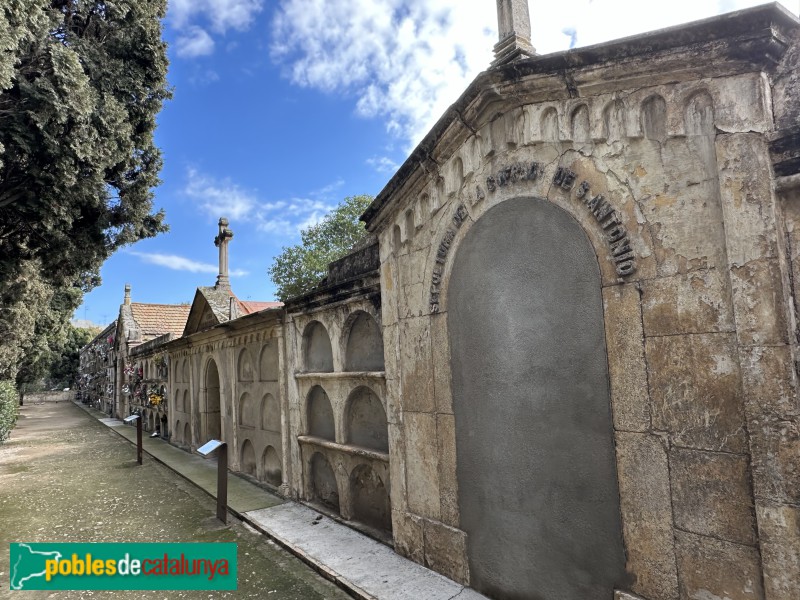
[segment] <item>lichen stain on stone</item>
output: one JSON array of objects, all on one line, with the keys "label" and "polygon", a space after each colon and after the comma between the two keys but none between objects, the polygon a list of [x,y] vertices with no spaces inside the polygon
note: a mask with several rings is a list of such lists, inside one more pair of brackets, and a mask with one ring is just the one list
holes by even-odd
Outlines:
[{"label": "lichen stain on stone", "polygon": [[660,195],[655,195],[654,207],[659,208],[665,208],[674,206],[677,201],[677,197],[668,196]]},{"label": "lichen stain on stone", "polygon": [[393,286],[391,266],[389,263],[385,263],[383,267],[382,273],[383,279],[383,287],[388,291],[393,290]]}]

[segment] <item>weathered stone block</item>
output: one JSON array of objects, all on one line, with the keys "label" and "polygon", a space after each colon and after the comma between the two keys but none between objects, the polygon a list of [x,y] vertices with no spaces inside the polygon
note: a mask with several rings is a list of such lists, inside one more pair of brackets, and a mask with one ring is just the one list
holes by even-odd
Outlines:
[{"label": "weathered stone block", "polygon": [[719,181],[727,240],[726,245],[728,260],[732,265],[741,266],[758,259],[777,256],[777,229],[772,205],[771,174],[770,160],[764,136],[757,134],[739,133],[727,135],[717,135],[715,141],[717,160],[719,167]]},{"label": "weathered stone block", "polygon": [[758,505],[758,518],[760,531],[762,560],[764,567],[764,582],[767,600],[779,600],[793,598],[800,598],[800,507],[767,503]]},{"label": "weathered stone block", "polygon": [[469,572],[466,549],[466,534],[460,530],[425,518],[424,523],[425,557],[425,565],[434,570],[461,584],[468,585],[469,581]]},{"label": "weathered stone block", "polygon": [[381,298],[381,318],[383,327],[391,326],[397,323],[397,297],[394,265],[396,261],[390,259],[382,263],[380,268],[382,297]]},{"label": "weathered stone block", "polygon": [[790,346],[753,347],[740,347],[740,354],[746,414],[751,418],[759,418],[764,415],[782,418],[795,412],[795,390],[793,386],[793,362]]},{"label": "weathered stone block", "polygon": [[384,367],[385,377],[387,381],[397,380],[399,383],[401,373],[400,369],[399,354],[399,324],[395,322],[395,324],[383,327],[382,332],[383,338],[384,360]]},{"label": "weathered stone block", "polygon": [[757,497],[768,498],[774,502],[800,504],[800,416],[793,416],[782,419],[763,416],[749,420],[750,443],[752,450],[752,466],[755,492]]},{"label": "weathered stone block", "polygon": [[677,571],[674,548],[668,462],[662,439],[652,435],[618,432],[616,436],[617,460],[623,529],[627,558],[627,569],[636,579],[630,589],[650,600],[676,600],[678,593]]},{"label": "weathered stone block", "polygon": [[658,264],[658,274],[663,277],[703,269],[726,266],[725,253],[725,232],[716,181],[712,179],[717,173],[712,149],[687,138],[673,138],[660,147],[659,163],[649,165],[649,194],[640,198],[639,205],[644,216],[651,225],[653,248]]},{"label": "weathered stone block", "polygon": [[424,564],[425,560],[424,555],[424,539],[422,518],[406,512],[392,509],[392,522],[394,545],[395,551],[409,559],[420,564]]},{"label": "weathered stone block", "polygon": [[616,589],[614,597],[614,600],[645,600],[639,596],[626,592],[621,591]]},{"label": "weathered stone block", "polygon": [[432,448],[437,448],[436,416],[432,414],[405,412],[404,417],[405,432],[407,496],[410,510],[419,515],[439,520],[440,516],[440,501],[438,455]]},{"label": "weathered stone block", "polygon": [[757,541],[754,507],[747,456],[674,448],[670,451],[670,467],[675,525],[680,529],[743,544],[754,545]]},{"label": "weathered stone block", "polygon": [[762,583],[759,554],[755,548],[744,546],[684,532],[676,532],[676,546],[681,600],[761,600],[765,598]]},{"label": "weathered stone block", "polygon": [[777,259],[763,259],[749,262],[743,266],[731,268],[731,283],[733,291],[733,303],[740,345],[767,345],[787,343],[787,318],[784,300],[782,279]]},{"label": "weathered stone block", "polygon": [[441,519],[445,524],[455,527],[459,525],[458,487],[456,468],[456,447],[455,420],[453,415],[440,414],[436,415],[437,423],[441,509]]},{"label": "weathered stone block", "polygon": [[638,290],[634,283],[604,288],[603,293],[606,339],[608,349],[609,375],[614,426],[616,430],[633,431],[647,431],[650,427],[650,405],[649,401],[642,326]]},{"label": "weathered stone block", "polygon": [[418,412],[435,412],[435,402],[433,390],[433,370],[431,356],[431,334],[429,317],[416,317],[400,321],[400,341],[402,404],[404,410]]},{"label": "weathered stone block", "polygon": [[431,340],[434,377],[434,391],[436,411],[439,413],[452,414],[452,393],[451,382],[452,374],[450,360],[450,352],[447,325],[447,313],[431,314]]},{"label": "weathered stone block", "polygon": [[391,503],[393,510],[408,511],[406,471],[405,467],[406,463],[405,440],[402,424],[389,423],[388,428],[389,450],[390,458],[389,463],[389,467]]},{"label": "weathered stone block", "polygon": [[646,339],[646,351],[651,389],[653,428],[668,432],[675,444],[693,448],[741,453],[746,449],[740,372],[734,334],[719,333],[698,335],[678,335]]},{"label": "weathered stone block", "polygon": [[690,333],[730,332],[735,330],[729,285],[726,272],[719,269],[693,271],[685,274],[642,282],[642,307],[644,330],[647,337]]}]

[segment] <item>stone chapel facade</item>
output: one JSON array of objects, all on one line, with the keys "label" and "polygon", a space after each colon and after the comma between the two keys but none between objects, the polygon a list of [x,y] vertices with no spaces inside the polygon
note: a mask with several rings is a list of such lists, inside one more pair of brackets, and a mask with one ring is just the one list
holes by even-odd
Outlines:
[{"label": "stone chapel facade", "polygon": [[397,552],[494,598],[690,600],[791,600],[800,597],[800,407],[797,390],[800,233],[800,21],[775,4],[611,43],[539,57],[533,52],[526,2],[501,0],[498,57],[437,123],[362,216],[372,237],[332,266],[322,286],[284,305],[247,306],[234,297],[227,279],[227,221],[220,223],[220,277],[214,288],[199,288],[182,336],[167,342],[171,442],[192,450],[213,437],[229,442],[231,467],[391,543]]}]

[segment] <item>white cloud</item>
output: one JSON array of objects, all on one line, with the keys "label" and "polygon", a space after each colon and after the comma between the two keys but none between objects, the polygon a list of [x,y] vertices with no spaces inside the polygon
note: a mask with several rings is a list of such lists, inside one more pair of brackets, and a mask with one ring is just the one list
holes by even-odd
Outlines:
[{"label": "white cloud", "polygon": [[377,173],[393,173],[400,167],[397,163],[391,159],[385,156],[380,157],[373,157],[366,160],[366,164],[372,167]]},{"label": "white cloud", "polygon": [[[219,273],[218,266],[208,263],[204,263],[180,256],[171,254],[151,253],[132,251],[128,251],[129,254],[139,257],[145,262],[151,264],[179,271],[185,271],[195,273],[208,273],[215,274]],[[230,276],[236,277],[249,275],[248,271],[237,269],[229,272]]]},{"label": "white cloud", "polygon": [[262,231],[286,237],[294,237],[303,229],[318,223],[335,207],[336,203],[320,198],[303,198],[296,197],[288,199],[261,204],[256,215],[257,227]]},{"label": "white cloud", "polygon": [[230,30],[243,31],[251,26],[256,16],[263,9],[263,0],[169,0],[168,22],[179,34],[177,45],[178,56],[188,58],[211,54],[214,48],[214,40],[206,30],[207,29],[218,35],[223,35]]},{"label": "white cloud", "polygon": [[183,34],[181,34],[176,43],[176,52],[179,57],[188,58],[213,54],[215,42],[205,30],[196,26],[191,26],[186,29]]},{"label": "white cloud", "polygon": [[210,216],[214,218],[226,217],[236,220],[251,214],[257,204],[255,195],[241,188],[228,179],[218,181],[213,178],[200,173],[194,168],[189,168],[187,174],[187,184],[184,190],[187,196],[197,201],[200,208]]},{"label": "white cloud", "polygon": [[[489,67],[497,37],[496,3],[486,0],[466,3],[462,0],[281,0],[273,22],[272,58],[284,66],[286,75],[297,85],[354,96],[359,115],[385,119],[387,131],[415,145],[481,70]],[[574,36],[577,45],[584,46],[759,4],[764,0],[675,0],[665,3],[643,3],[639,0],[562,0],[556,3],[530,2],[533,43],[540,55],[568,49]],[[794,0],[783,3],[793,11],[798,9]]]},{"label": "white cloud", "polygon": [[183,192],[189,197],[197,202],[197,206],[210,217],[217,219],[224,216],[234,221],[246,221],[252,223],[260,231],[287,237],[295,237],[301,229],[317,223],[338,204],[339,199],[335,192],[344,185],[344,181],[339,179],[318,189],[309,191],[306,197],[299,197],[270,201],[260,201],[255,191],[247,191],[229,179],[219,179],[200,173],[196,168],[188,168],[187,173],[187,182]]},{"label": "white cloud", "polygon": [[272,57],[286,66],[288,75],[294,83],[331,92],[355,94],[357,113],[367,117],[384,116],[389,131],[411,141],[418,141],[433,122],[458,96],[475,75],[490,63],[497,19],[493,2],[471,2],[468,7],[456,0],[283,0],[273,22]]}]

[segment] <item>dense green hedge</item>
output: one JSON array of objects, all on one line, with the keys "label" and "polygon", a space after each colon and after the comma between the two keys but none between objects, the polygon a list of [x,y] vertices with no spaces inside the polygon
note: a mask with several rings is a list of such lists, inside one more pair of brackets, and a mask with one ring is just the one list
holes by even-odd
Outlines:
[{"label": "dense green hedge", "polygon": [[18,414],[18,406],[19,398],[15,387],[13,383],[9,381],[0,381],[0,443],[6,440],[9,436],[12,429],[15,426]]}]

